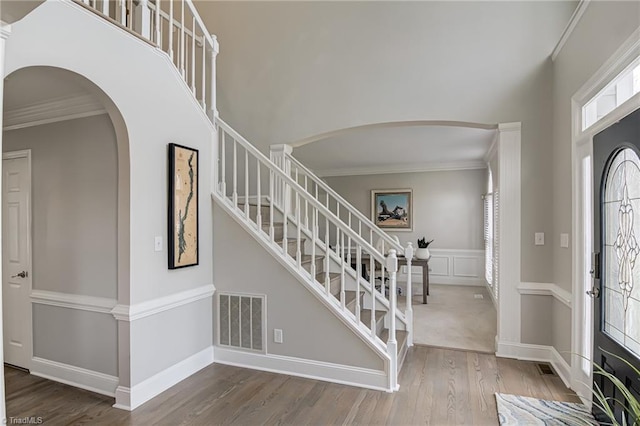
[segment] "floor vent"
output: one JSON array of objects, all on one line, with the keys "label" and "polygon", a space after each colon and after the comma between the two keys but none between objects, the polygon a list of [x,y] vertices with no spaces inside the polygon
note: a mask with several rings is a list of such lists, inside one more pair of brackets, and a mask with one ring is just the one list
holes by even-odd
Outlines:
[{"label": "floor vent", "polygon": [[555,375],[554,371],[550,365],[545,363],[537,363],[536,366],[538,370],[541,375]]},{"label": "floor vent", "polygon": [[218,297],[219,309],[219,320],[218,341],[219,345],[249,350],[258,351],[263,351],[265,338],[264,334],[265,330],[264,326],[265,312],[265,296],[261,296],[226,293],[220,293]]}]

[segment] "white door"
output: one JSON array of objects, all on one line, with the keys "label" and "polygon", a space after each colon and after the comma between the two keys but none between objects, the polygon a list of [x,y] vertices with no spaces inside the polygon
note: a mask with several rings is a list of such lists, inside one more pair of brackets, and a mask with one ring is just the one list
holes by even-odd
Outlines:
[{"label": "white door", "polygon": [[32,346],[30,293],[31,289],[30,226],[31,222],[30,199],[31,185],[30,150],[3,154],[2,175],[2,268],[4,361],[9,364],[28,369],[30,365]]}]

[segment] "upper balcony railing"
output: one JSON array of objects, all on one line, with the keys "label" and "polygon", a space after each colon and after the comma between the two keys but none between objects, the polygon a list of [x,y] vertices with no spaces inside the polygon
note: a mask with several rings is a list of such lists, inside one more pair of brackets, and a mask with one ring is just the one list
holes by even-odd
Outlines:
[{"label": "upper balcony railing", "polygon": [[215,36],[209,33],[191,0],[73,0],[86,6],[97,13],[136,35],[165,52],[174,64],[188,88],[203,109],[211,119],[216,115],[215,62],[219,47]]}]

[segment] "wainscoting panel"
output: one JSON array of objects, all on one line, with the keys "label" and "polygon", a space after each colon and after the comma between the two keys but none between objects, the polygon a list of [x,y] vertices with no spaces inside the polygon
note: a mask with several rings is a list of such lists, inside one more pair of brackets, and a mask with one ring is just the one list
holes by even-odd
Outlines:
[{"label": "wainscoting panel", "polygon": [[[482,286],[486,285],[484,277],[484,250],[448,249],[430,249],[431,255],[429,262],[429,271],[430,283],[435,284],[466,285],[471,285]],[[422,272],[422,267],[412,266],[412,279],[414,294],[421,294]],[[403,287],[407,280],[407,267],[403,266],[399,272],[398,281],[401,282],[400,287]]]}]

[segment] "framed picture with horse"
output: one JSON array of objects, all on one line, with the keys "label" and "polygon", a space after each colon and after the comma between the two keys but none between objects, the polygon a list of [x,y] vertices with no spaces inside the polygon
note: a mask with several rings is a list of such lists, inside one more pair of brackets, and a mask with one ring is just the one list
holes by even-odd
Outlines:
[{"label": "framed picture with horse", "polygon": [[371,217],[373,222],[382,229],[387,229],[397,231],[411,231],[413,226],[413,202],[411,189],[382,189],[380,190],[371,190]]}]

